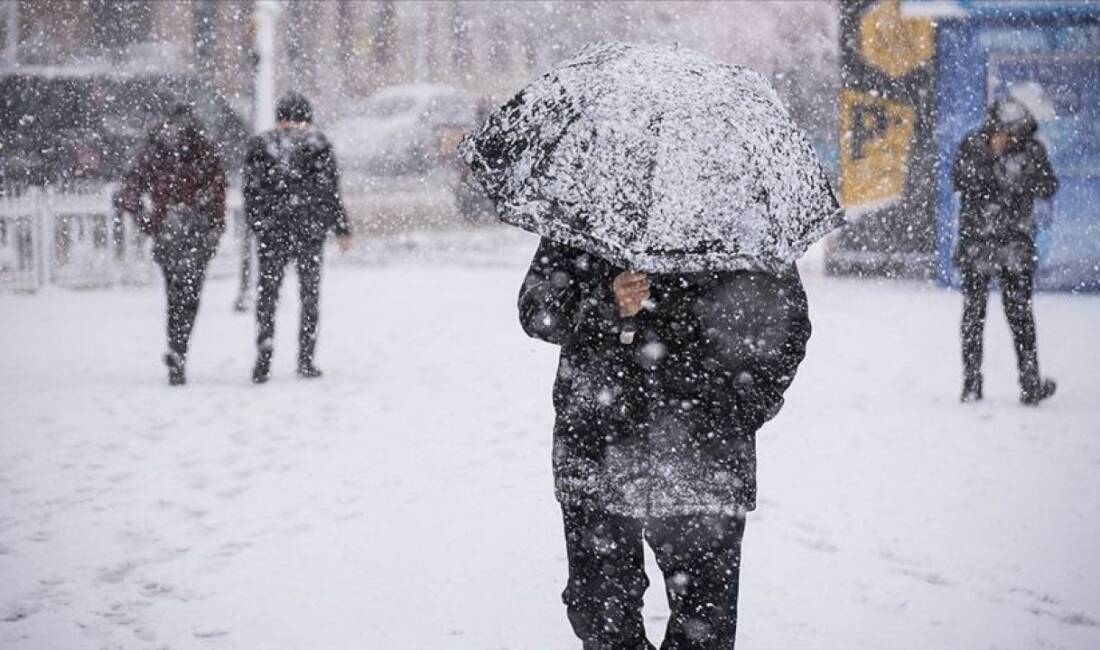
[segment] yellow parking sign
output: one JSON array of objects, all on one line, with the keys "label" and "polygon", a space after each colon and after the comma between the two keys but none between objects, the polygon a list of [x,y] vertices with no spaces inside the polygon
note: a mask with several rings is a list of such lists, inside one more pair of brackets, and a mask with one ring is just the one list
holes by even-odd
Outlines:
[{"label": "yellow parking sign", "polygon": [[876,94],[847,88],[841,95],[841,200],[846,208],[879,203],[900,197],[904,190],[909,165],[916,115],[914,108],[904,103],[884,98]]},{"label": "yellow parking sign", "polygon": [[935,52],[935,27],[930,20],[906,18],[902,14],[899,0],[883,0],[871,6],[864,14],[860,24],[861,54],[869,64],[893,77],[903,77],[931,60]]}]

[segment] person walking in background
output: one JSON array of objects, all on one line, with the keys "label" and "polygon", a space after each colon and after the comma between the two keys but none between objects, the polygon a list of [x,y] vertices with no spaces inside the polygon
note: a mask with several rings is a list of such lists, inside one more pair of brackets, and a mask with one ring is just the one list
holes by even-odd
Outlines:
[{"label": "person walking in background", "polygon": [[[167,296],[167,321],[168,351],[164,356],[172,386],[184,384],[190,334],[197,314],[207,265],[214,253],[225,223],[226,180],[221,160],[214,147],[204,134],[204,128],[188,104],[181,103],[174,106],[160,123],[149,132],[131,169],[124,175],[114,199],[116,211],[132,214],[139,227],[154,239],[153,257],[163,271]],[[148,196],[152,210],[146,211],[143,199]]]},{"label": "person walking in background", "polygon": [[256,305],[258,354],[251,380],[258,385],[269,380],[278,294],[286,267],[292,260],[296,263],[301,303],[297,373],[302,378],[318,378],[322,373],[313,362],[318,330],[320,285],[323,247],[329,229],[336,233],[342,252],[350,246],[350,227],[340,194],[338,167],[331,145],[323,134],[312,125],[312,107],[304,96],[291,92],[279,100],[276,111],[277,127],[253,138],[248,146],[244,168],[244,195],[246,216],[256,237],[258,256],[258,289]]},{"label": "person walking in background", "polygon": [[1033,406],[1055,393],[1056,381],[1040,376],[1032,300],[1033,277],[1037,264],[1035,198],[1049,199],[1057,192],[1058,184],[1044,146],[1035,138],[1037,123],[1025,106],[1013,100],[1002,100],[991,105],[983,125],[966,136],[959,148],[953,168],[954,189],[961,194],[958,242],[954,260],[962,274],[963,314],[961,329],[964,382],[961,400],[967,402],[982,399],[983,376],[981,371],[985,319],[990,282],[999,280],[1005,313],[1012,333],[1017,360],[1022,403]]}]

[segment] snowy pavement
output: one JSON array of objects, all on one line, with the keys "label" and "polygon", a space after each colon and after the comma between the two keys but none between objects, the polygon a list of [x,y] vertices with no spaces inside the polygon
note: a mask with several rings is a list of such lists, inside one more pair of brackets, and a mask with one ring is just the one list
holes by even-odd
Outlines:
[{"label": "snowy pavement", "polygon": [[[249,384],[253,319],[229,311],[235,286],[228,278],[209,282],[196,329],[187,387],[168,388],[161,365],[163,296],[159,287],[0,296],[0,648],[327,648],[576,648],[559,599],[567,569],[550,474],[551,385],[557,349],[524,337],[516,321],[514,299],[534,241],[513,239],[488,262],[461,253],[461,235],[451,256],[389,255],[385,263],[330,266],[325,279],[318,363],[327,376],[308,383],[292,377],[297,306],[295,280],[289,276],[280,320],[273,381],[259,388]],[[739,648],[1100,648],[1100,335],[1100,298],[1051,295],[1036,298],[1043,369],[1060,380],[1059,394],[1036,410],[1018,405],[1011,347],[998,300],[990,301],[986,403],[959,406],[958,296],[930,286],[807,276],[814,335],[784,412],[760,434],[760,507],[750,517],[745,540]],[[666,612],[655,573],[645,613],[653,637],[658,639]]]}]

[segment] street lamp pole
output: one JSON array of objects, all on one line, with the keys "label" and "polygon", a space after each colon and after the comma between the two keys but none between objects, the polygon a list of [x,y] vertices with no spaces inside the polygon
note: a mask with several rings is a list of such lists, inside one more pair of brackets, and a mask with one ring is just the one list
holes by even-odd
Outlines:
[{"label": "street lamp pole", "polygon": [[13,66],[18,65],[19,25],[19,4],[18,0],[11,0],[8,2],[3,3],[6,10],[5,15],[5,45],[4,60],[8,65]]},{"label": "street lamp pole", "polygon": [[255,25],[254,48],[257,57],[254,82],[254,125],[256,132],[262,132],[272,128],[275,122],[275,77],[274,69],[276,21],[283,8],[280,0],[256,0],[254,7],[254,21]]},{"label": "street lamp pole", "polygon": [[422,83],[428,80],[427,50],[428,46],[428,14],[429,8],[425,2],[418,2],[413,5],[416,9],[414,20],[415,47],[414,56],[414,75],[416,83]]}]

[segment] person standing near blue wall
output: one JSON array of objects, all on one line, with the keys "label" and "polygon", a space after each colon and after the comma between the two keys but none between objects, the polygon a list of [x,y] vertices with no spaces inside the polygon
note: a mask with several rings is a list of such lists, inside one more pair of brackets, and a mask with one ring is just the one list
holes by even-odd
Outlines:
[{"label": "person standing near blue wall", "polygon": [[1051,198],[1059,187],[1045,148],[1035,137],[1037,122],[1024,105],[1010,99],[991,104],[984,124],[965,137],[958,150],[953,169],[953,187],[961,196],[958,243],[954,259],[961,272],[964,303],[961,331],[964,383],[961,400],[968,402],[982,399],[982,360],[985,316],[990,285],[994,278],[1000,282],[1005,313],[1012,333],[1017,359],[1022,403],[1033,406],[1054,394],[1057,383],[1040,375],[1032,300],[1033,279],[1037,263],[1035,198]]}]

